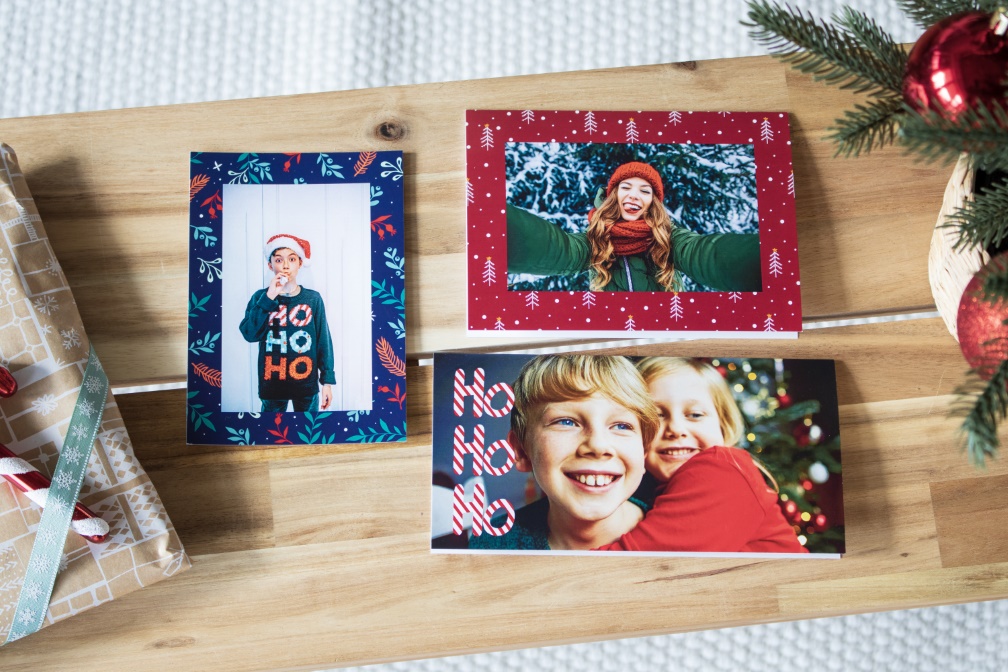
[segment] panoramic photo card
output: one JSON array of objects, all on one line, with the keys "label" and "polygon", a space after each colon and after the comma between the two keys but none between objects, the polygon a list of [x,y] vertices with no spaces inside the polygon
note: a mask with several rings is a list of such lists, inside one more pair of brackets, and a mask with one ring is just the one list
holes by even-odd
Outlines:
[{"label": "panoramic photo card", "polygon": [[431,550],[448,553],[542,553],[696,555],[755,557],[839,558],[845,551],[841,450],[835,368],[833,360],[561,354],[434,354]]}]

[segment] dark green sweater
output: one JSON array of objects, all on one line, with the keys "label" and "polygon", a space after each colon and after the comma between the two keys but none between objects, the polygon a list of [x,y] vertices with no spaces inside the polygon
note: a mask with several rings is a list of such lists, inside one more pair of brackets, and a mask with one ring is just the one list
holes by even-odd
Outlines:
[{"label": "dark green sweater", "polygon": [[[698,234],[673,225],[671,236],[672,251],[670,258],[677,272],[692,278],[696,282],[718,291],[758,291],[762,289],[760,271],[759,234]],[[539,217],[519,208],[507,205],[508,272],[538,275],[565,275],[589,270],[591,262],[590,244],[585,233],[571,234]],[[612,278],[602,291],[665,291],[655,280],[657,269],[647,253],[639,255],[617,256],[610,270]]]},{"label": "dark green sweater", "polygon": [[335,384],[333,347],[321,294],[315,291],[302,287],[296,296],[269,299],[266,289],[256,291],[249,301],[239,329],[247,342],[259,342],[258,374],[260,399],[276,400],[302,398],[318,393],[318,384]]}]

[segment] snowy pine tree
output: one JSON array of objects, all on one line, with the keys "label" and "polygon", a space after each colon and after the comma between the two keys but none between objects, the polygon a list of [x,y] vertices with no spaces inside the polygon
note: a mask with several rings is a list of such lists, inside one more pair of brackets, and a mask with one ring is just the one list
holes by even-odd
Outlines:
[{"label": "snowy pine tree", "polygon": [[[547,220],[569,233],[584,233],[588,223],[587,215],[593,206],[597,190],[605,187],[613,170],[624,162],[637,161],[651,163],[662,176],[665,187],[665,205],[676,225],[700,233],[758,233],[754,151],[752,145],[719,144],[715,145],[594,143],[509,143],[505,145],[507,201]],[[508,275],[508,288],[520,291],[589,291],[589,275],[585,272],[570,276]],[[683,291],[710,291],[685,276]],[[586,126],[596,123],[591,112],[585,112]]]},{"label": "snowy pine tree", "polygon": [[489,149],[493,147],[493,134],[489,124],[484,124],[484,127],[481,138],[481,147],[484,149]]},{"label": "snowy pine tree", "polygon": [[585,131],[589,134],[594,133],[597,129],[597,124],[595,120],[595,114],[591,111],[587,111],[585,115]]},{"label": "snowy pine tree", "polygon": [[522,121],[527,124],[531,123],[534,119],[534,114],[533,110],[528,110],[522,110]]}]

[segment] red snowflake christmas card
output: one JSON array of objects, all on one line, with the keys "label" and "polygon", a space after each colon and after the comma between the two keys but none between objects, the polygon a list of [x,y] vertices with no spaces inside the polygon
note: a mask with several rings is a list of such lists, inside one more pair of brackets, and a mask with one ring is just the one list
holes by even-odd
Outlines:
[{"label": "red snowflake christmas card", "polygon": [[573,336],[674,335],[678,337],[795,337],[802,325],[793,176],[788,114],[779,112],[659,112],[471,110],[467,112],[467,206],[468,332],[475,335],[555,332]]}]

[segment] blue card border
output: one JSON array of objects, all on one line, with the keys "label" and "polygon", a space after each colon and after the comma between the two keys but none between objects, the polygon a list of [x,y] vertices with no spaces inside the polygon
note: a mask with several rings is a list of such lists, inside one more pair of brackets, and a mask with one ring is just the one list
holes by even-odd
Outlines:
[{"label": "blue card border", "polygon": [[[188,345],[187,388],[187,444],[234,445],[315,444],[369,442],[397,442],[406,440],[405,309],[405,255],[402,151],[348,153],[190,153]],[[373,405],[370,411],[340,411],[309,413],[238,413],[221,411],[221,336],[222,276],[226,271],[221,255],[223,186],[227,184],[316,184],[369,183],[371,187],[371,280]]]}]

